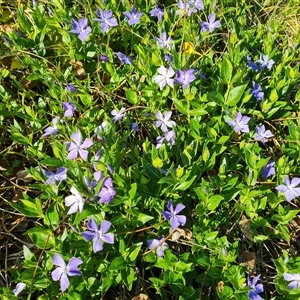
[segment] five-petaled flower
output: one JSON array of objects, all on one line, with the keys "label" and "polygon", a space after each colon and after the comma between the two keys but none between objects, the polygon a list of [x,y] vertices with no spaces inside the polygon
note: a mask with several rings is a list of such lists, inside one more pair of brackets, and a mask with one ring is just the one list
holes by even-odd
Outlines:
[{"label": "five-petaled flower", "polygon": [[118,112],[115,108],[111,113],[114,117],[112,118],[113,122],[116,122],[120,120],[125,116],[125,112],[124,111],[126,110],[123,106]]},{"label": "five-petaled flower", "polygon": [[69,153],[67,157],[67,159],[76,159],[78,156],[78,152],[80,156],[84,161],[87,161],[88,155],[88,151],[83,149],[86,149],[92,146],[93,144],[93,142],[88,138],[87,137],[83,143],[82,142],[82,136],[80,131],[77,131],[71,135],[71,140],[72,138],[73,142],[67,142],[67,148],[66,148]]},{"label": "five-petaled flower", "polygon": [[300,195],[300,190],[299,186],[297,189],[296,185],[297,187],[300,183],[300,178],[295,177],[290,181],[288,177],[286,176],[284,180],[285,184],[282,184],[277,187],[276,188],[276,189],[284,194],[287,201],[289,202]]},{"label": "five-petaled flower", "polygon": [[260,55],[260,59],[256,62],[259,64],[259,68],[262,70],[264,70],[266,67],[269,71],[271,69],[274,64],[275,63],[273,59],[269,59],[268,56],[269,55]]},{"label": "five-petaled flower", "polygon": [[103,246],[101,241],[106,242],[104,243],[114,244],[114,234],[110,233],[107,233],[112,225],[111,222],[104,220],[101,223],[100,227],[99,229],[97,224],[93,219],[89,219],[88,223],[87,224],[88,230],[81,233],[84,238],[88,241],[92,240],[93,238],[93,252],[95,253],[102,250]]},{"label": "five-petaled flower", "polygon": [[251,57],[248,56],[246,57],[247,61],[247,66],[251,68],[255,71],[258,71],[258,67],[257,64],[252,61]]},{"label": "five-petaled flower", "polygon": [[194,81],[196,78],[196,76],[194,74],[194,69],[189,69],[182,71],[183,70],[178,70],[177,73],[177,78],[176,76],[175,81],[181,85],[182,85],[183,89],[186,89],[190,83]]},{"label": "five-petaled flower", "polygon": [[156,17],[157,17],[158,21],[161,22],[164,16],[164,9],[161,8],[156,4],[154,9],[153,9],[149,12],[151,16]]},{"label": "five-petaled flower", "polygon": [[254,136],[254,140],[259,141],[263,142],[261,143],[265,143],[269,140],[267,139],[274,136],[271,132],[270,130],[266,130],[264,125],[261,126],[256,126],[256,132]]},{"label": "five-petaled flower", "polygon": [[111,178],[106,178],[103,183],[103,185],[98,195],[100,198],[101,199],[97,202],[100,203],[105,203],[109,204],[112,200],[116,194],[116,192],[113,187],[113,183]]},{"label": "five-petaled flower", "polygon": [[241,131],[242,132],[249,132],[249,128],[248,123],[250,119],[250,118],[246,116],[241,116],[243,115],[239,112],[238,112],[235,117],[234,120],[232,119],[227,120],[226,123],[233,127],[234,131],[237,133]]},{"label": "five-petaled flower", "polygon": [[67,214],[69,215],[70,214],[76,213],[77,211],[82,212],[83,210],[84,203],[85,201],[81,194],[80,194],[74,186],[72,186],[70,190],[73,195],[67,196],[65,199],[65,205],[70,208]]},{"label": "five-petaled flower", "polygon": [[262,92],[262,89],[260,84],[256,83],[253,80],[252,82],[252,86],[253,86],[250,91],[250,95],[251,93],[258,101],[262,100],[264,96],[264,92]]},{"label": "five-petaled flower", "polygon": [[160,38],[156,37],[155,38],[159,45],[162,49],[166,49],[171,50],[171,44],[173,41],[174,40],[170,37],[167,38],[166,32],[163,32],[160,34]]},{"label": "five-petaled flower", "polygon": [[88,19],[86,18],[84,18],[77,21],[73,19],[72,20],[72,25],[73,29],[68,32],[72,33],[77,34],[79,39],[83,42],[84,41],[86,40],[89,34],[92,30],[90,26],[88,26]]},{"label": "five-petaled flower", "polygon": [[65,110],[64,117],[72,117],[74,114],[76,109],[74,105],[70,102],[63,102],[63,109]]},{"label": "five-petaled flower", "polygon": [[186,14],[187,16],[191,16],[191,14],[198,12],[195,6],[193,2],[192,4],[193,1],[183,0],[178,0],[177,7],[178,5],[179,10],[176,11],[176,15],[182,16]]},{"label": "five-petaled flower", "polygon": [[273,160],[269,160],[269,162],[263,167],[262,171],[262,175],[265,179],[271,176],[276,174],[275,167],[275,162]]},{"label": "five-petaled flower", "polygon": [[171,87],[173,88],[174,86],[174,78],[172,78],[175,74],[175,73],[172,67],[166,68],[163,66],[162,66],[158,68],[158,75],[155,76],[153,81],[160,85],[160,90],[162,90],[166,85],[167,84]]},{"label": "five-petaled flower", "polygon": [[257,275],[259,276],[255,276],[252,280],[248,275],[247,282],[248,280],[248,287],[252,288],[250,289],[252,290],[248,291],[248,295],[249,299],[254,300],[262,300],[262,299],[258,294],[263,292],[264,290],[263,285],[261,284],[257,284],[258,281],[260,277],[260,275]]},{"label": "five-petaled flower", "polygon": [[150,250],[155,249],[157,249],[156,250],[158,257],[160,257],[164,256],[164,248],[168,246],[166,242],[163,241],[165,240],[164,236],[162,236],[157,239],[151,239],[147,241],[148,247]]},{"label": "five-petaled flower", "polygon": [[139,23],[140,21],[140,19],[143,14],[142,12],[138,12],[133,5],[131,9],[129,12],[123,12],[124,16],[125,15],[128,20],[128,25],[131,26]]},{"label": "five-petaled flower", "polygon": [[167,132],[168,130],[168,128],[173,128],[171,127],[176,126],[176,124],[174,121],[170,121],[170,120],[172,113],[171,111],[168,111],[164,113],[164,115],[160,112],[162,111],[158,111],[155,116],[159,120],[154,122],[155,126],[158,128],[160,127],[163,132]]},{"label": "five-petaled flower", "polygon": [[68,83],[66,87],[66,90],[70,92],[76,92],[77,90],[77,88],[73,85]]},{"label": "five-petaled flower", "polygon": [[167,205],[167,209],[170,211],[163,211],[162,214],[165,218],[165,219],[170,220],[171,228],[173,230],[180,226],[181,224],[181,226],[185,225],[186,221],[186,216],[182,215],[178,215],[178,213],[182,211],[185,207],[183,204],[177,204],[175,210],[172,203],[172,200],[169,200]]},{"label": "five-petaled flower", "polygon": [[206,32],[208,31],[212,33],[215,29],[221,27],[221,25],[220,21],[216,20],[216,15],[215,13],[208,15],[208,20],[209,22],[204,21],[200,22],[201,30],[202,32]]},{"label": "five-petaled flower", "polygon": [[110,27],[114,27],[119,25],[118,24],[116,19],[113,15],[112,11],[108,10],[103,11],[99,9],[96,11],[98,18],[94,18],[93,20],[99,22],[100,22],[102,32],[104,33],[108,31]]},{"label": "five-petaled flower", "polygon": [[300,289],[300,275],[299,273],[297,274],[283,273],[283,276],[286,281],[289,281],[288,288],[291,289]]},{"label": "five-petaled flower", "polygon": [[60,284],[62,292],[63,292],[68,288],[70,284],[69,280],[67,276],[78,276],[82,274],[80,270],[79,272],[78,266],[84,262],[82,260],[75,257],[72,257],[67,266],[63,259],[59,254],[55,254],[53,257],[52,262],[57,267],[51,274],[53,281],[60,281]]},{"label": "five-petaled flower", "polygon": [[42,137],[46,137],[46,136],[58,134],[59,130],[58,132],[57,124],[60,118],[61,117],[56,117],[52,119],[52,122],[53,126],[50,126],[46,128],[44,134],[43,133]]},{"label": "five-petaled flower", "polygon": [[68,169],[64,167],[59,167],[56,173],[51,172],[53,171],[47,170],[49,171],[44,171],[44,173],[48,179],[46,180],[45,184],[48,185],[56,182],[57,181],[61,182],[62,181],[67,179],[67,174]]},{"label": "five-petaled flower", "polygon": [[164,140],[165,140],[170,144],[168,145],[173,146],[175,143],[176,134],[174,130],[171,130],[167,132],[163,135],[165,136],[158,136],[156,139],[157,144],[156,147],[158,150],[163,144]]},{"label": "five-petaled flower", "polygon": [[124,64],[128,64],[130,65],[132,64],[132,60],[131,57],[128,56],[121,52],[115,52],[115,53],[120,61],[120,62]]}]

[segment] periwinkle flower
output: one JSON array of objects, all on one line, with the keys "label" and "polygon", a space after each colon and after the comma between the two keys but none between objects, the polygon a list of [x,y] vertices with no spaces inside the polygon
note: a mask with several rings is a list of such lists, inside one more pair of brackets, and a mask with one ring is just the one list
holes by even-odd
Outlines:
[{"label": "periwinkle flower", "polygon": [[164,9],[161,8],[156,4],[154,9],[153,9],[149,12],[151,16],[156,17],[157,17],[159,23],[160,22],[161,22],[164,16]]},{"label": "periwinkle flower", "polygon": [[275,162],[273,160],[269,160],[269,162],[263,167],[262,171],[262,175],[265,179],[271,176],[276,174],[275,166]]},{"label": "periwinkle flower", "polygon": [[283,273],[283,276],[286,281],[289,281],[289,283],[287,287],[290,289],[300,289],[300,275],[299,273],[297,274]]},{"label": "periwinkle flower", "polygon": [[162,111],[158,111],[155,116],[158,120],[154,122],[154,123],[157,128],[162,128],[160,129],[164,132],[167,132],[168,130],[168,128],[173,128],[171,127],[176,126],[176,124],[174,121],[170,121],[170,120],[172,113],[171,111],[168,111],[164,113],[164,115],[160,112]]},{"label": "periwinkle flower", "polygon": [[290,181],[288,177],[286,176],[284,180],[285,184],[282,184],[275,188],[277,190],[283,193],[287,201],[289,202],[295,198],[300,196],[300,190],[299,186],[297,189],[296,185],[297,187],[300,183],[300,178],[295,177]]},{"label": "periwinkle flower", "polygon": [[248,291],[248,295],[249,299],[254,300],[262,300],[262,299],[258,294],[263,292],[264,291],[263,286],[262,284],[257,284],[258,281],[260,277],[260,275],[257,275],[259,276],[255,276],[252,280],[248,275],[247,282],[248,280],[248,287],[252,288],[250,289],[252,290]]},{"label": "periwinkle flower", "polygon": [[86,18],[84,18],[77,21],[73,19],[72,20],[72,25],[73,29],[68,32],[72,33],[77,34],[79,39],[83,42],[86,40],[89,34],[92,30],[90,26],[88,26],[88,19]]},{"label": "periwinkle flower", "polygon": [[113,15],[112,11],[108,10],[102,11],[99,9],[96,11],[98,18],[94,18],[93,20],[99,22],[100,22],[102,32],[104,33],[108,31],[110,27],[113,27],[118,26],[117,20],[116,19]]},{"label": "periwinkle flower", "polygon": [[186,70],[178,70],[177,73],[177,78],[176,76],[175,81],[181,85],[182,85],[183,89],[186,89],[190,83],[194,81],[196,78],[196,76],[194,74],[194,70],[192,69],[188,69]]},{"label": "periwinkle flower", "polygon": [[66,87],[66,90],[70,92],[76,92],[77,90],[77,88],[73,85],[68,83]]},{"label": "periwinkle flower", "polygon": [[174,86],[174,78],[172,78],[175,74],[175,73],[172,67],[164,68],[166,67],[162,66],[158,68],[158,76],[157,74],[154,78],[154,82],[160,85],[160,90],[161,90],[167,85],[168,85],[173,88]]},{"label": "periwinkle flower", "polygon": [[74,105],[70,102],[63,102],[63,109],[65,110],[64,117],[72,117],[74,114],[76,109]]},{"label": "periwinkle flower", "polygon": [[139,125],[136,123],[132,123],[131,125],[131,129],[136,132],[139,130]]},{"label": "periwinkle flower", "polygon": [[186,14],[188,15],[186,16],[192,16],[190,15],[197,12],[197,10],[192,2],[193,1],[183,0],[179,0],[177,4],[179,10],[176,11],[176,15],[182,16]]},{"label": "periwinkle flower", "polygon": [[143,12],[140,12],[136,10],[134,6],[132,6],[131,10],[128,12],[123,12],[123,13],[126,17],[128,20],[128,25],[131,26],[139,23],[140,21],[140,19],[143,14]]},{"label": "periwinkle flower", "polygon": [[252,62],[251,58],[248,56],[246,57],[247,61],[247,66],[251,68],[255,71],[258,71],[258,67],[256,63]]},{"label": "periwinkle flower", "polygon": [[128,56],[121,52],[115,52],[115,53],[120,61],[120,62],[124,64],[128,64],[131,65],[132,63],[132,59]]},{"label": "periwinkle flower", "polygon": [[264,96],[264,92],[262,92],[262,89],[260,84],[256,83],[253,80],[252,82],[252,86],[253,86],[250,91],[250,95],[251,93],[258,101],[262,100]]},{"label": "periwinkle flower", "polygon": [[201,32],[206,32],[208,31],[212,33],[214,30],[220,27],[221,27],[221,25],[220,21],[216,20],[216,15],[215,13],[208,15],[208,22],[204,21],[200,22],[201,30]]},{"label": "periwinkle flower", "polygon": [[177,204],[175,210],[173,206],[172,200],[169,200],[167,206],[168,211],[163,211],[162,214],[165,218],[165,219],[170,220],[171,229],[173,230],[180,226],[181,224],[181,226],[185,225],[186,221],[186,216],[182,215],[178,215],[178,213],[182,211],[185,207],[183,204]]},{"label": "periwinkle flower", "polygon": [[22,282],[21,282],[17,284],[15,289],[13,290],[13,294],[16,296],[18,296],[23,290],[26,286],[26,284]]},{"label": "periwinkle flower", "polygon": [[62,292],[63,292],[68,289],[68,288],[70,284],[68,277],[69,276],[78,276],[82,274],[80,270],[79,272],[78,266],[84,262],[82,260],[75,257],[72,257],[67,266],[63,259],[59,254],[55,254],[53,257],[52,262],[57,267],[51,274],[53,281],[60,281],[60,285]]},{"label": "periwinkle flower", "polygon": [[67,142],[67,146],[66,148],[69,153],[67,157],[67,159],[75,159],[78,157],[78,153],[84,161],[87,161],[88,155],[88,151],[84,149],[86,149],[92,146],[93,144],[93,142],[88,138],[87,137],[83,143],[82,140],[82,136],[80,131],[77,131],[71,135],[71,140],[72,138],[73,142]]},{"label": "periwinkle flower", "polygon": [[114,117],[112,118],[113,122],[116,122],[120,120],[125,116],[125,112],[123,111],[127,110],[123,107],[118,111],[114,109],[111,113]]},{"label": "periwinkle flower", "polygon": [[245,132],[247,133],[249,132],[249,128],[248,123],[250,119],[250,118],[246,116],[241,116],[243,115],[239,112],[238,112],[235,117],[234,120],[232,119],[227,120],[226,123],[233,127],[234,131],[237,133],[241,131],[241,132]]},{"label": "periwinkle flower", "polygon": [[60,182],[67,179],[67,174],[68,169],[64,167],[59,167],[56,173],[54,173],[51,171],[44,171],[44,173],[48,179],[46,180],[45,184],[48,185],[56,182],[56,181]]},{"label": "periwinkle flower", "polygon": [[171,44],[173,41],[174,40],[170,37],[167,38],[166,32],[162,32],[160,35],[160,38],[156,37],[155,38],[158,43],[160,47],[160,48],[165,49],[171,50]]},{"label": "periwinkle flower", "polygon": [[163,144],[164,140],[166,140],[170,146],[173,146],[175,143],[176,134],[175,131],[171,130],[167,132],[166,132],[164,136],[158,136],[156,139],[157,144],[156,147],[158,150]]},{"label": "periwinkle flower", "polygon": [[263,142],[261,143],[265,143],[269,140],[267,139],[274,136],[271,132],[270,130],[266,130],[264,125],[261,126],[256,126],[256,132],[254,136],[254,140],[259,141]]},{"label": "periwinkle flower", "polygon": [[168,53],[166,53],[165,56],[165,60],[168,62],[173,62],[173,60],[172,56]]},{"label": "periwinkle flower", "polygon": [[160,257],[164,256],[164,248],[168,246],[166,242],[164,242],[165,239],[163,235],[162,237],[161,237],[157,239],[151,239],[147,241],[148,247],[151,250],[156,248],[156,254],[157,252],[158,257]]},{"label": "periwinkle flower", "polygon": [[77,211],[82,212],[83,210],[84,203],[85,201],[81,194],[80,194],[74,186],[71,187],[71,193],[74,194],[66,197],[65,198],[65,205],[70,208],[67,214],[69,215],[70,214],[76,213]]},{"label": "periwinkle flower", "polygon": [[102,187],[98,195],[100,198],[101,199],[97,202],[100,203],[105,203],[109,204],[112,200],[116,194],[116,192],[113,187],[113,183],[111,178],[106,178],[103,183]]},{"label": "periwinkle flower", "polygon": [[273,59],[269,59],[268,56],[269,55],[260,55],[260,59],[257,62],[259,65],[260,70],[264,70],[266,67],[269,71],[271,69],[274,64],[275,63]]},{"label": "periwinkle flower", "polygon": [[108,55],[102,54],[101,53],[100,58],[101,62],[104,63],[109,62],[109,60],[107,56]]},{"label": "periwinkle flower", "polygon": [[40,137],[46,137],[46,136],[58,134],[59,130],[58,132],[57,124],[60,118],[61,117],[56,117],[52,119],[52,122],[53,126],[50,126],[45,129],[45,133]]},{"label": "periwinkle flower", "polygon": [[107,233],[112,225],[111,222],[104,220],[101,223],[100,227],[99,229],[97,224],[93,219],[89,219],[88,223],[87,224],[88,230],[81,233],[84,238],[88,241],[92,240],[93,238],[93,252],[95,253],[102,250],[103,246],[102,242],[108,243],[110,244],[114,244],[114,234],[110,233]]}]

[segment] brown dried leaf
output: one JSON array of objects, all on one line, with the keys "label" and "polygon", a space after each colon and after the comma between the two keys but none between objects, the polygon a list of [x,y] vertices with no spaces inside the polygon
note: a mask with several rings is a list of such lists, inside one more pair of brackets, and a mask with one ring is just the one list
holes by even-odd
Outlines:
[{"label": "brown dried leaf", "polygon": [[182,237],[190,241],[192,236],[192,232],[188,229],[186,229],[176,228],[173,233],[170,239],[170,240],[175,242],[176,241],[177,241]]},{"label": "brown dried leaf", "polygon": [[142,293],[138,295],[133,298],[132,300],[148,300],[149,299],[148,296]]},{"label": "brown dried leaf", "polygon": [[243,214],[242,216],[242,220],[239,222],[240,228],[242,232],[245,236],[248,239],[254,242],[256,241],[253,238],[252,232],[250,226],[250,220],[248,220]]},{"label": "brown dried leaf", "polygon": [[239,261],[242,266],[244,266],[248,267],[251,272],[255,273],[256,271],[256,256],[254,252],[250,252],[246,251],[239,256]]},{"label": "brown dried leaf", "polygon": [[224,291],[225,287],[224,286],[224,282],[222,281],[220,281],[217,286],[218,291],[221,293]]},{"label": "brown dried leaf", "polygon": [[19,180],[23,180],[25,182],[31,182],[33,179],[33,177],[28,173],[26,169],[25,170],[21,170],[16,173],[17,176]]}]

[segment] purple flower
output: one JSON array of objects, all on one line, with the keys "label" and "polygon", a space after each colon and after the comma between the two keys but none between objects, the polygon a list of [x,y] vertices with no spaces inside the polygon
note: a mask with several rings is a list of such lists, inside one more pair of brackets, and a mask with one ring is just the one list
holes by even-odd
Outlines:
[{"label": "purple flower", "polygon": [[267,139],[273,136],[274,136],[271,132],[270,130],[265,130],[265,126],[263,125],[261,126],[256,126],[256,132],[254,136],[254,140],[259,141],[263,142],[261,143],[266,143],[268,141]]},{"label": "purple flower", "polygon": [[58,134],[57,122],[59,121],[60,117],[56,117],[52,119],[53,127],[50,126],[45,129],[45,133],[40,137],[45,137],[51,135]]},{"label": "purple flower", "polygon": [[194,70],[192,69],[188,69],[183,71],[182,70],[178,70],[177,73],[177,77],[175,79],[176,82],[182,85],[183,89],[186,89],[190,83],[194,81],[196,78],[196,76],[194,74]]},{"label": "purple flower", "polygon": [[164,256],[164,248],[168,246],[167,243],[163,242],[164,240],[164,236],[161,237],[157,239],[151,239],[147,241],[148,247],[151,250],[156,248],[156,250],[158,257],[160,257]]},{"label": "purple flower", "polygon": [[161,127],[161,129],[163,132],[167,132],[168,131],[168,127],[171,128],[174,126],[176,126],[176,123],[173,121],[168,120],[171,118],[172,112],[170,111],[165,112],[163,116],[161,112],[162,111],[158,111],[155,116],[159,120],[154,122],[154,123],[157,128]]},{"label": "purple flower", "polygon": [[128,21],[128,25],[131,26],[135,24],[138,24],[140,21],[140,19],[143,14],[142,12],[138,12],[133,5],[131,9],[129,12],[123,12],[123,14],[127,17]]},{"label": "purple flower", "polygon": [[181,224],[181,226],[185,225],[186,221],[186,216],[182,215],[178,215],[178,213],[182,211],[185,207],[183,204],[177,204],[177,205],[174,211],[172,200],[169,200],[167,205],[167,209],[170,211],[163,211],[162,213],[165,218],[165,219],[170,220],[171,228],[173,230],[180,226]]},{"label": "purple flower", "polygon": [[132,123],[131,126],[132,130],[136,132],[139,130],[139,125],[136,123]]},{"label": "purple flower", "polygon": [[110,27],[114,27],[119,25],[118,24],[116,18],[113,16],[112,11],[107,10],[103,11],[102,11],[99,9],[97,9],[96,13],[99,18],[92,19],[95,21],[100,22],[102,32],[104,33],[108,31]]},{"label": "purple flower", "polygon": [[13,294],[16,296],[18,296],[23,290],[26,286],[26,284],[21,282],[17,284],[15,289],[13,290]]},{"label": "purple flower", "polygon": [[87,226],[89,230],[85,231],[81,233],[86,240],[89,241],[93,239],[93,252],[95,253],[102,250],[103,246],[101,241],[106,242],[104,243],[114,244],[114,234],[110,233],[107,233],[112,225],[111,222],[104,220],[102,221],[99,230],[97,224],[93,219],[89,219]]},{"label": "purple flower", "polygon": [[72,92],[76,92],[77,90],[77,89],[74,85],[70,84],[67,84],[66,89],[67,91]]},{"label": "purple flower", "polygon": [[75,159],[78,157],[78,153],[83,160],[87,161],[88,155],[88,151],[83,149],[86,149],[92,146],[93,144],[93,142],[88,138],[87,137],[83,143],[82,142],[82,136],[80,131],[77,131],[71,135],[71,140],[72,138],[73,142],[67,142],[67,148],[66,148],[69,153],[67,157],[67,159]]},{"label": "purple flower", "polygon": [[269,61],[268,55],[260,55],[260,58],[257,62],[259,65],[260,70],[264,70],[266,67],[269,71],[271,69],[274,64],[275,63],[273,59],[270,59]]},{"label": "purple flower", "polygon": [[65,110],[64,117],[72,117],[74,114],[76,109],[74,105],[70,102],[63,102],[63,109]]},{"label": "purple flower", "polygon": [[256,83],[253,81],[252,80],[252,84],[253,88],[250,90],[250,94],[251,94],[258,100],[262,100],[264,96],[264,92],[262,92],[262,89],[260,84]]},{"label": "purple flower", "polygon": [[169,145],[173,146],[175,143],[176,134],[175,131],[171,130],[171,131],[166,132],[164,136],[163,137],[159,136],[156,139],[157,144],[156,147],[158,150],[163,144],[164,140],[166,140],[169,144]]},{"label": "purple flower", "polygon": [[132,59],[130,57],[126,55],[121,52],[115,52],[115,53],[120,61],[122,62],[120,63],[127,64],[131,65],[132,63]]},{"label": "purple flower", "polygon": [[288,288],[291,289],[300,289],[300,275],[299,273],[297,274],[283,273],[283,276],[286,281],[289,281]]},{"label": "purple flower", "polygon": [[65,205],[70,208],[67,214],[69,215],[70,214],[76,213],[77,211],[82,212],[83,210],[84,203],[85,201],[81,194],[80,194],[74,186],[71,187],[71,192],[73,195],[65,197]]},{"label": "purple flower", "polygon": [[105,203],[109,204],[112,200],[116,194],[116,193],[113,187],[112,179],[110,178],[106,178],[103,183],[103,185],[99,194],[98,195],[100,198],[101,199],[97,202],[100,203]]},{"label": "purple flower", "polygon": [[233,127],[234,131],[237,133],[241,131],[242,132],[249,132],[249,128],[248,123],[250,119],[250,118],[246,116],[241,116],[243,115],[239,112],[238,112],[235,117],[234,120],[230,119],[225,122],[232,127]]},{"label": "purple flower", "polygon": [[114,109],[111,113],[114,117],[112,118],[113,122],[116,122],[122,119],[125,115],[124,111],[127,110],[123,107],[118,111]]},{"label": "purple flower", "polygon": [[77,34],[79,39],[83,42],[84,41],[86,40],[89,34],[92,30],[90,26],[88,26],[88,19],[86,18],[82,18],[84,19],[81,19],[77,22],[76,20],[72,19],[72,25],[73,29],[68,32],[72,33]]},{"label": "purple flower", "polygon": [[72,257],[67,266],[63,259],[59,254],[55,254],[53,257],[52,262],[57,267],[51,274],[53,281],[60,281],[60,284],[62,292],[63,292],[69,287],[70,283],[67,276],[78,276],[82,274],[80,270],[79,272],[78,266],[84,262],[82,260],[75,257]]},{"label": "purple flower", "polygon": [[62,181],[67,179],[67,174],[68,169],[64,167],[59,167],[56,173],[54,173],[51,171],[44,171],[44,173],[48,179],[46,180],[45,184],[48,185],[56,182],[57,181],[61,182]]},{"label": "purple flower", "polygon": [[202,0],[190,0],[190,4],[195,7],[198,11],[204,10],[204,5]]},{"label": "purple flower", "polygon": [[173,62],[173,60],[172,56],[168,53],[166,54],[165,55],[165,60],[168,62]]},{"label": "purple flower", "polygon": [[246,57],[247,61],[247,66],[251,68],[255,71],[258,71],[258,65],[257,67],[256,63],[252,62],[251,58],[248,56]]},{"label": "purple flower", "polygon": [[216,15],[215,13],[211,14],[208,17],[209,22],[204,22],[206,21],[200,22],[201,30],[201,32],[206,32],[208,31],[212,33],[215,29],[221,27],[221,25],[220,21],[216,21]]},{"label": "purple flower", "polygon": [[101,62],[105,63],[108,62],[109,62],[109,61],[108,57],[104,54],[101,54],[100,57]]},{"label": "purple flower", "polygon": [[92,193],[93,192],[97,184],[103,177],[103,175],[101,171],[95,171],[93,175],[95,180],[89,181],[87,177],[85,175],[84,177],[84,181],[86,185],[89,189]]},{"label": "purple flower", "polygon": [[158,68],[158,76],[157,74],[154,78],[154,82],[158,84],[159,84],[160,88],[161,91],[166,85],[167,84],[171,87],[173,88],[174,86],[174,79],[172,78],[175,74],[175,73],[172,67],[166,68],[163,66],[162,66]]},{"label": "purple flower", "polygon": [[166,49],[171,50],[171,45],[169,44],[173,42],[173,39],[170,37],[167,38],[166,32],[162,32],[160,36],[160,38],[156,37],[155,36],[156,41],[160,44],[159,45],[162,49]]},{"label": "purple flower", "polygon": [[164,16],[164,9],[161,8],[156,4],[154,9],[153,9],[149,12],[151,16],[156,17],[157,17],[159,22],[161,22]]},{"label": "purple flower", "polygon": [[193,1],[185,1],[179,0],[177,4],[179,10],[176,11],[176,15],[178,15],[182,16],[186,14],[189,16],[191,16],[192,13],[196,13],[197,11],[198,10],[194,7],[193,3],[189,3]]},{"label": "purple flower", "polygon": [[263,292],[264,291],[263,286],[262,284],[257,284],[258,281],[260,277],[260,274],[252,279],[248,276],[247,280],[248,282],[248,287],[252,288],[250,289],[252,290],[248,291],[248,295],[249,299],[254,300],[262,300],[262,299],[258,294]]},{"label": "purple flower", "polygon": [[285,184],[282,184],[275,188],[277,190],[283,193],[287,201],[289,202],[300,195],[300,187],[296,188],[300,183],[300,178],[295,177],[290,181],[288,177],[286,176],[284,180]]},{"label": "purple flower", "polygon": [[269,162],[264,166],[262,170],[262,174],[265,179],[271,176],[276,174],[275,167],[275,162],[273,160],[269,160]]}]

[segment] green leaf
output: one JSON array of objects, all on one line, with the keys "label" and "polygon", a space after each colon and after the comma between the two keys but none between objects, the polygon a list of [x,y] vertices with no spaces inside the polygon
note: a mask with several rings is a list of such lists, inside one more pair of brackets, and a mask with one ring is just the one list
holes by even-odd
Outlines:
[{"label": "green leaf", "polygon": [[224,198],[223,196],[219,195],[213,195],[213,196],[209,198],[207,206],[208,210],[212,211],[216,209],[219,205],[220,203]]},{"label": "green leaf", "polygon": [[175,99],[176,98],[172,98],[172,100],[174,103],[179,112],[183,114],[188,115],[188,107],[186,103],[184,102],[186,101]]},{"label": "green leaf", "polygon": [[141,242],[136,244],[135,244],[131,246],[128,250],[129,255],[128,257],[131,264],[135,264],[134,263],[139,253],[143,243]]},{"label": "green leaf", "polygon": [[135,105],[139,102],[139,100],[136,92],[128,89],[125,89],[125,92],[127,100],[132,104]]},{"label": "green leaf", "polygon": [[195,108],[197,109],[192,109],[194,110],[190,111],[190,116],[200,116],[208,114],[208,113],[205,109],[201,108]]},{"label": "green leaf", "polygon": [[191,186],[195,179],[196,179],[197,175],[195,175],[188,181],[186,181],[179,184],[175,189],[177,190],[181,190],[183,191],[187,189]]},{"label": "green leaf", "polygon": [[220,72],[220,76],[223,83],[228,84],[230,84],[232,76],[233,68],[232,64],[229,59],[228,59],[224,57],[221,68]]},{"label": "green leaf", "polygon": [[24,12],[25,11],[20,8],[18,8],[17,11],[17,17],[18,23],[20,27],[21,30],[25,32],[30,32],[32,28],[32,26],[29,20]]},{"label": "green leaf", "polygon": [[163,167],[163,162],[159,157],[155,157],[157,158],[153,159],[152,164],[154,167],[159,169]]},{"label": "green leaf", "polygon": [[57,208],[55,203],[52,203],[48,209],[45,216],[44,220],[46,225],[58,225],[60,221],[58,211],[57,213]]},{"label": "green leaf", "polygon": [[228,100],[225,102],[227,102],[229,106],[235,106],[240,101],[247,86],[247,84],[243,84],[245,85],[238,86],[230,90],[227,97],[224,97]]},{"label": "green leaf", "polygon": [[147,214],[139,213],[138,217],[137,219],[144,224],[150,220],[154,219],[154,217],[146,215]]},{"label": "green leaf", "polygon": [[115,258],[114,258],[109,267],[110,270],[118,270],[125,269],[127,267],[127,263],[123,257],[117,257]]},{"label": "green leaf", "polygon": [[52,231],[42,226],[37,226],[28,230],[25,234],[28,234],[34,244],[39,248],[44,249],[48,249],[55,246],[55,239]]},{"label": "green leaf", "polygon": [[36,204],[30,201],[26,200],[21,200],[21,202],[19,203],[12,203],[11,206],[19,212],[23,214],[28,217],[36,217],[40,216],[40,215],[37,209]]}]

